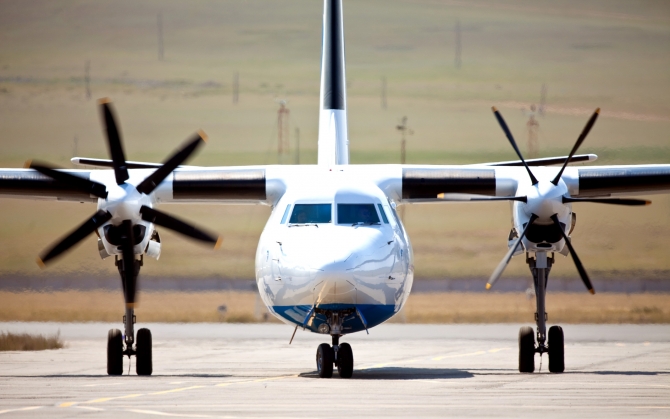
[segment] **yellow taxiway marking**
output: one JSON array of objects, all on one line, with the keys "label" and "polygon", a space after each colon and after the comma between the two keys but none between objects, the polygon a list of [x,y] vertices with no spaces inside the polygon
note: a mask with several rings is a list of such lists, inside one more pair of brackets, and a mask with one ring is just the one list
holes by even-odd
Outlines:
[{"label": "yellow taxiway marking", "polygon": [[82,402],[69,402],[61,403],[58,407],[65,408],[83,404],[103,403],[108,401],[120,399],[134,398],[139,397],[146,394],[131,394],[129,395],[120,396],[114,397],[100,398]]},{"label": "yellow taxiway marking", "polygon": [[202,388],[206,386],[191,386],[189,387],[185,387],[162,391],[150,393],[147,394],[150,395],[156,395],[172,393],[184,391],[188,390]]},{"label": "yellow taxiway marking", "polygon": [[[216,384],[212,386],[203,385],[184,387],[161,391],[148,393],[134,394],[121,396],[100,398],[82,402],[65,402],[58,405],[58,406],[63,408],[72,407],[79,407],[79,405],[99,403],[102,403],[114,400],[133,398],[144,396],[161,395],[174,393],[191,390],[209,387],[224,387],[237,384],[246,384],[263,382],[283,379],[288,378],[299,377],[296,373],[295,375],[291,375],[272,377],[263,378],[251,380],[238,381]],[[159,414],[162,412],[158,412],[154,414]]]},{"label": "yellow taxiway marking", "polygon": [[43,407],[44,406],[32,406],[28,407],[13,409],[4,410],[0,411],[0,414],[10,413],[12,412],[27,411],[39,409]]}]

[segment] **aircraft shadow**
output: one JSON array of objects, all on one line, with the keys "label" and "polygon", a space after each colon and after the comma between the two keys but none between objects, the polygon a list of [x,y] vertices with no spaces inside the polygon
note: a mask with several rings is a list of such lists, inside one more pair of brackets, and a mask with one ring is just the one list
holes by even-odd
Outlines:
[{"label": "aircraft shadow", "polygon": [[[474,377],[474,374],[464,370],[439,368],[422,368],[400,367],[384,367],[380,368],[359,370],[354,370],[352,380],[407,380],[430,379],[457,379]],[[317,371],[302,373],[298,377],[305,378],[319,378]],[[333,378],[339,378],[337,371],[334,371]]]}]

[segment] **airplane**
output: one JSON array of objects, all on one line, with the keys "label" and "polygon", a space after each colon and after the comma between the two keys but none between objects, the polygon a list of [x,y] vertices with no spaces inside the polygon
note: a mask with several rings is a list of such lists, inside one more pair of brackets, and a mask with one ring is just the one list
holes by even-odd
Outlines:
[{"label": "airplane", "polygon": [[414,278],[414,257],[411,241],[397,212],[398,206],[411,203],[467,201],[512,201],[513,226],[509,236],[507,253],[489,279],[486,288],[492,288],[513,256],[524,255],[534,281],[536,300],[536,330],[524,326],[519,333],[518,371],[529,374],[535,370],[535,354],[548,354],[550,372],[564,372],[564,333],[558,325],[547,328],[545,301],[547,279],[558,254],[570,255],[588,291],[595,291],[570,238],[576,222],[573,203],[597,203],[615,205],[646,205],[650,202],[626,196],[670,192],[670,165],[571,166],[571,162],[592,162],[597,156],[575,154],[598,118],[599,110],[595,110],[568,156],[525,160],[500,112],[494,107],[493,114],[520,160],[470,165],[375,164],[349,164],[349,150],[342,0],[324,0],[317,165],[270,165],[215,167],[184,166],[185,161],[208,139],[200,130],[162,164],[127,161],[114,110],[108,98],[98,101],[111,160],[72,158],[74,164],[99,167],[103,169],[58,169],[41,162],[29,161],[24,169],[0,168],[0,196],[85,202],[97,205],[96,213],[39,255],[37,263],[45,267],[89,235],[96,233],[101,259],[112,257],[121,277],[125,305],[124,330],[109,330],[107,348],[107,374],[122,375],[124,356],[135,356],[137,375],[152,375],[152,333],[144,327],[135,332],[135,306],[139,274],[145,256],[158,258],[161,251],[160,228],[168,229],[216,248],[222,241],[217,235],[155,208],[159,205],[174,203],[220,203],[268,205],[273,209],[260,237],[255,258],[255,277],[261,298],[272,314],[295,329],[300,328],[332,337],[330,342],[317,346],[316,365],[319,377],[332,378],[335,367],[341,378],[351,378],[355,369],[352,347],[340,339],[350,334],[369,330],[389,320],[402,309],[410,293]]}]

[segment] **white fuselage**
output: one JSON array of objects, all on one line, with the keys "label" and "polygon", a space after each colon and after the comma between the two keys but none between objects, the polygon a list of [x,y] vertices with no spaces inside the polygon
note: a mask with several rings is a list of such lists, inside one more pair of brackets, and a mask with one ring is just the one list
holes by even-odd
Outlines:
[{"label": "white fuselage", "polygon": [[[324,171],[288,189],[276,204],[261,236],[256,255],[256,278],[261,297],[272,313],[284,322],[303,326],[315,332],[326,319],[320,312],[335,311],[350,313],[344,320],[342,334],[363,330],[386,321],[402,308],[410,292],[413,279],[413,258],[411,244],[390,200],[376,185],[338,171]],[[324,212],[319,222],[299,220],[295,211],[310,205],[321,205]],[[370,209],[371,222],[356,222],[349,213],[352,208]]]}]

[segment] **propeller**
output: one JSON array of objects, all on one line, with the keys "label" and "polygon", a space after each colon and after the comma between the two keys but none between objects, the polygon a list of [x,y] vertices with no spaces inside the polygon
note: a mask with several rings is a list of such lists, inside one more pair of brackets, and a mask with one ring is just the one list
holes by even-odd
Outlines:
[{"label": "propeller", "polygon": [[105,199],[108,195],[106,186],[100,183],[64,172],[60,172],[51,166],[43,163],[36,163],[30,160],[24,164],[24,167],[33,169],[75,190],[79,190],[94,196]]},{"label": "propeller", "polygon": [[555,214],[550,217],[556,227],[560,232],[569,250],[577,269],[584,284],[591,294],[595,294],[593,287],[586,271],[584,267],[576,253],[568,237],[559,223],[558,216]]},{"label": "propeller", "polygon": [[486,289],[489,290],[495,283],[500,277],[511,259],[513,255],[516,251],[531,224],[532,224],[537,220],[538,216],[534,214],[532,214],[530,219],[526,225],[524,229],[514,244],[510,248],[508,252],[496,268],[489,279],[486,285]]},{"label": "propeller", "polygon": [[155,224],[172,230],[188,237],[208,243],[213,244],[215,249],[219,247],[222,241],[222,237],[216,237],[177,218],[152,208],[146,206],[142,206],[140,212],[142,219]]},{"label": "propeller", "polygon": [[42,253],[40,255],[37,259],[37,262],[40,267],[44,268],[49,261],[55,258],[72,247],[92,233],[98,228],[111,219],[113,217],[108,211],[100,210],[78,227]]},{"label": "propeller", "polygon": [[[116,183],[121,186],[129,179],[128,166],[123,148],[121,136],[111,102],[108,98],[98,100]],[[136,190],[145,195],[151,194],[173,171],[190,157],[207,139],[206,134],[200,130],[175,152],[159,167],[136,187]],[[124,280],[124,293],[127,304],[134,304],[136,289],[136,273],[134,248],[137,243],[133,231],[133,221],[127,218],[116,225],[120,234],[121,270]],[[48,262],[66,251],[112,219],[112,215],[108,211],[101,209],[73,231],[39,255],[37,262],[42,268]],[[143,205],[139,210],[139,217],[145,220],[175,231],[190,238],[213,244],[216,249],[222,240],[218,237],[167,214]],[[28,161],[25,165],[72,189],[82,191],[106,200],[108,196],[107,187],[103,184],[55,169],[47,164]]]},{"label": "propeller", "polygon": [[532,185],[537,185],[538,181],[531,171],[528,165],[524,159],[510,131],[505,121],[500,113],[496,107],[494,106],[492,110],[499,124],[503,130],[507,138],[517,154],[519,158],[525,167],[528,173],[532,183]]},{"label": "propeller", "polygon": [[107,98],[99,99],[99,103],[102,114],[102,118],[104,122],[108,148],[109,152],[111,156],[117,184],[120,185],[129,179],[128,171],[120,133],[117,126],[113,110],[111,106],[111,101]]},{"label": "propeller", "polygon": [[594,113],[588,121],[577,140],[560,170],[556,176],[551,182],[555,185],[558,185],[563,172],[566,167],[570,162],[574,155],[581,145],[595,123],[598,116],[600,112],[600,108],[597,108]]},{"label": "propeller", "polygon": [[587,202],[594,203],[598,203],[618,205],[631,206],[643,206],[650,205],[652,201],[637,199],[630,199],[608,198],[603,199],[595,198],[576,198],[563,196],[562,201],[564,203]]},{"label": "propeller", "polygon": [[[551,182],[554,186],[558,186],[564,170],[573,159],[577,151],[582,144],[594,125],[600,113],[600,108],[597,108],[584,127],[568,156],[563,163],[559,171]],[[558,215],[554,214],[550,217],[554,225],[558,229],[566,244],[582,280],[589,291],[594,295],[595,292],[588,276],[568,237],[559,222]],[[616,205],[633,206],[650,205],[650,201],[638,199],[596,198],[575,198],[567,196],[562,196],[562,204],[581,202],[587,202]],[[531,224],[540,217],[533,213],[522,233],[492,274],[485,288],[490,289],[499,278],[521,242]],[[491,107],[497,120],[515,151],[528,172],[533,185],[539,183],[531,171],[527,163],[523,158],[519,149],[506,123],[497,108]],[[528,196],[512,197],[498,197],[502,200],[514,200],[528,203]],[[459,200],[499,200],[495,198],[472,198]],[[439,194],[438,198],[444,199],[445,194]],[[546,199],[541,196],[534,199]]]},{"label": "propeller", "polygon": [[199,130],[193,139],[187,143],[177,151],[163,163],[163,165],[156,170],[139,184],[136,189],[140,192],[148,195],[174,170],[190,157],[192,154],[198,147],[206,142],[208,137],[202,130]]}]

